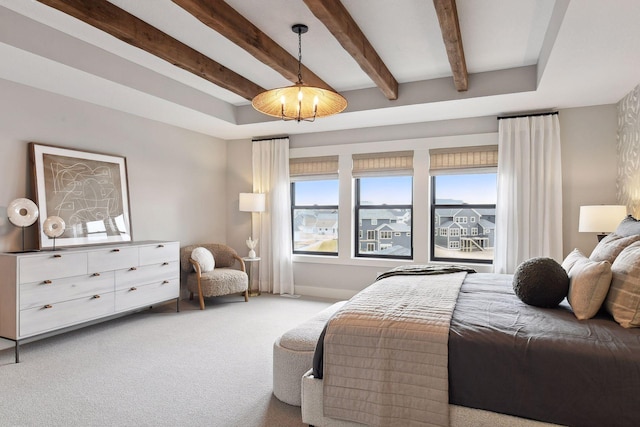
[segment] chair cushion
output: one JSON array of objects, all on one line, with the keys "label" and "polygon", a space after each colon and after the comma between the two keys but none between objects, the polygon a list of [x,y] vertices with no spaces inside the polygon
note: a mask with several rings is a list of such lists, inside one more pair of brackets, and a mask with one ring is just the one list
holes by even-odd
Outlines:
[{"label": "chair cushion", "polygon": [[[202,293],[204,297],[209,297],[225,295],[242,292],[248,289],[248,277],[246,273],[242,271],[230,268],[217,268],[209,272],[201,274],[201,281]],[[187,276],[187,288],[189,292],[198,293],[197,276],[194,272]]]},{"label": "chair cushion", "polygon": [[[198,247],[193,250],[190,257],[200,265],[201,272],[209,272],[215,269],[215,260],[212,253],[207,249],[203,247]],[[195,271],[195,265],[194,268]]]}]

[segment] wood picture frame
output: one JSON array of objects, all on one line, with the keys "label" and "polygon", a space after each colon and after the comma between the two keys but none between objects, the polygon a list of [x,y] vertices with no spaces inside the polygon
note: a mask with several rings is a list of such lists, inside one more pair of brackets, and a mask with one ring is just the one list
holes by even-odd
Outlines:
[{"label": "wood picture frame", "polygon": [[[40,144],[31,142],[30,149],[35,200],[39,210],[38,227],[38,241],[40,249],[122,242],[132,241],[126,161],[124,157]],[[47,236],[44,231],[45,221],[52,217],[60,217],[64,222],[64,232],[58,237],[54,239]]]}]

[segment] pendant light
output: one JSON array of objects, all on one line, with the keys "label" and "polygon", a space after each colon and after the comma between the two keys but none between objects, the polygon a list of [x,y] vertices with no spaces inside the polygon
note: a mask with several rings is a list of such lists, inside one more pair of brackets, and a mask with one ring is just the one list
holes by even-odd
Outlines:
[{"label": "pendant light", "polygon": [[331,90],[307,85],[302,81],[301,68],[302,61],[301,44],[301,35],[309,30],[305,24],[296,24],[291,27],[293,32],[298,34],[298,80],[294,85],[286,87],[269,90],[255,96],[252,101],[252,106],[261,113],[287,121],[292,120],[299,121],[309,121],[313,122],[316,118],[329,116],[342,112],[347,106],[347,100],[339,94]]}]

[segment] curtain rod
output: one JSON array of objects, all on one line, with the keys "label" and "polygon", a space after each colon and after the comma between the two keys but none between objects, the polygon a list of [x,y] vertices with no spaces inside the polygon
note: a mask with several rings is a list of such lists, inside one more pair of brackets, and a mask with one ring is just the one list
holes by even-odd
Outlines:
[{"label": "curtain rod", "polygon": [[281,136],[263,137],[252,139],[252,142],[256,142],[275,139],[289,138],[289,136],[287,135],[283,135]]},{"label": "curtain rod", "polygon": [[508,116],[499,116],[498,115],[497,120],[508,119],[518,118],[527,117],[544,116],[549,115],[556,115],[559,113],[556,111],[554,112],[537,113],[531,114],[527,114]]}]

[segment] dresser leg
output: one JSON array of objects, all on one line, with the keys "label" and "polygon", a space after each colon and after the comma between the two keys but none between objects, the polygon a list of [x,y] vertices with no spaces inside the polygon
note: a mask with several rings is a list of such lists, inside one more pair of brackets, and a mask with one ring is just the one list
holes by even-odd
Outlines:
[{"label": "dresser leg", "polygon": [[15,343],[15,363],[19,363],[19,343],[17,340]]},{"label": "dresser leg", "polygon": [[179,298],[176,298],[176,311],[179,312],[180,312],[180,308],[179,304],[180,300]]}]

